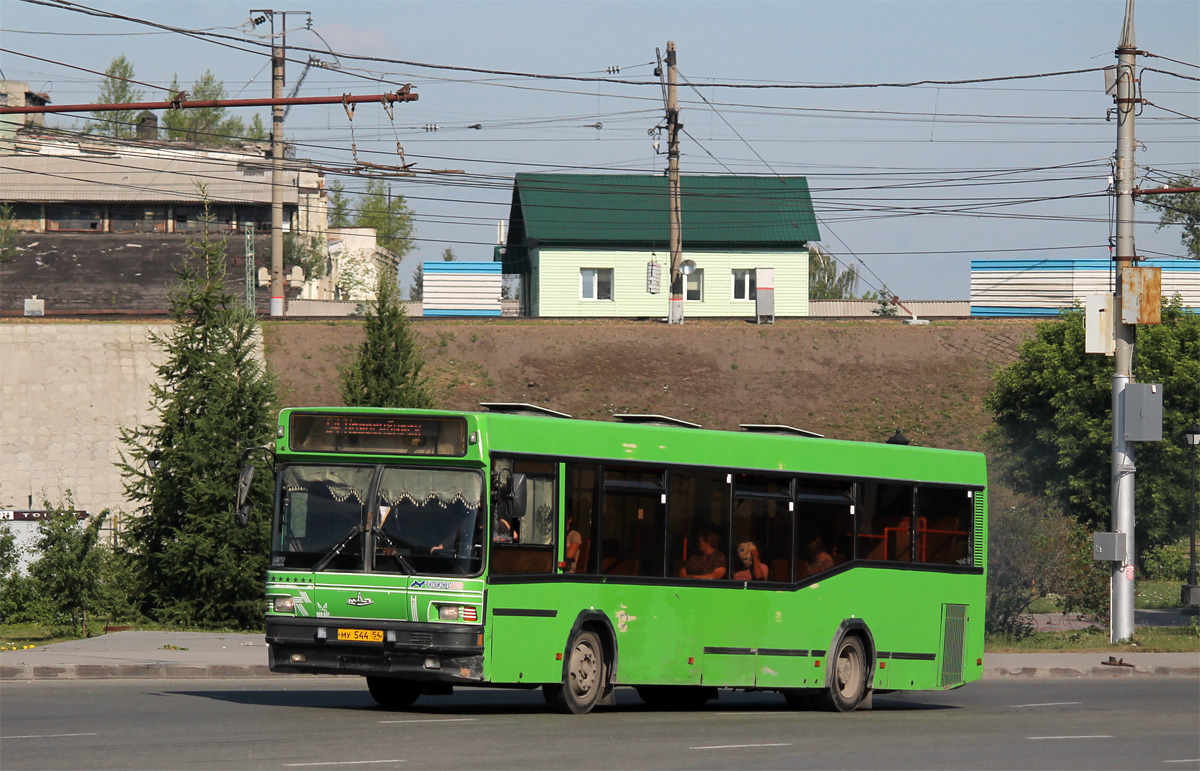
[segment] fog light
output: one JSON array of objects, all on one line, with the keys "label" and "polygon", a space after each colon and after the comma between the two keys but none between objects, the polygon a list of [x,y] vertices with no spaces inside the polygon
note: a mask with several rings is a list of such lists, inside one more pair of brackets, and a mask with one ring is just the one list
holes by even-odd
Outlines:
[{"label": "fog light", "polygon": [[292,663],[306,663],[306,655],[302,653],[293,653],[290,658]]},{"label": "fog light", "polygon": [[285,597],[275,597],[273,603],[273,610],[277,613],[281,613],[294,614],[294,598],[289,596]]},{"label": "fog light", "polygon": [[425,660],[424,665],[426,669],[440,669],[440,662],[438,658],[434,657],[427,657]]}]

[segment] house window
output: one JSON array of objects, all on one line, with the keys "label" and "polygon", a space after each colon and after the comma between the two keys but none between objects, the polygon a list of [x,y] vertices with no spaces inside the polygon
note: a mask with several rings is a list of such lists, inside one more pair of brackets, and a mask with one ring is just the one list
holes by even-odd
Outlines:
[{"label": "house window", "polygon": [[685,277],[685,301],[703,301],[703,269],[697,269]]},{"label": "house window", "polygon": [[613,268],[581,268],[580,273],[580,297],[584,300],[602,300],[611,301],[613,297]]},{"label": "house window", "polygon": [[756,269],[734,269],[732,272],[733,279],[732,300],[756,300]]}]

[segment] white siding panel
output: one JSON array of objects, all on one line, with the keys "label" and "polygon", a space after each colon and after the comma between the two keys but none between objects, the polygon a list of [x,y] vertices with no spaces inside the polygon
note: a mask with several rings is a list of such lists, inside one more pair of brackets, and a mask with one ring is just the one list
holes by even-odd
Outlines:
[{"label": "white siding panel", "polygon": [[[602,317],[647,318],[666,317],[669,298],[669,255],[665,252],[539,249],[537,257],[538,273],[538,315],[549,317]],[[732,296],[732,269],[775,268],[775,304],[777,316],[805,316],[808,312],[808,252],[684,252],[684,259],[692,259],[704,273],[703,302],[685,302],[684,317],[754,317],[754,301],[733,301]],[[580,300],[580,271],[584,268],[613,268],[613,300]],[[652,259],[662,265],[662,279],[658,295],[646,292],[646,266]]]},{"label": "white siding panel", "polygon": [[432,311],[439,310],[452,310],[459,311],[482,310],[499,312],[502,278],[501,274],[445,273],[425,273],[423,285],[423,301],[425,309]]}]

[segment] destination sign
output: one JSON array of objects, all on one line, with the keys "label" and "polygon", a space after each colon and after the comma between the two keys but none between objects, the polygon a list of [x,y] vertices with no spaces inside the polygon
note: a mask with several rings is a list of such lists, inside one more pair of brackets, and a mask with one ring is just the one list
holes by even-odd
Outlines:
[{"label": "destination sign", "polygon": [[347,414],[293,413],[290,420],[289,445],[293,451],[401,455],[427,455],[459,457],[465,455],[467,426],[465,419],[458,417],[413,417]]}]

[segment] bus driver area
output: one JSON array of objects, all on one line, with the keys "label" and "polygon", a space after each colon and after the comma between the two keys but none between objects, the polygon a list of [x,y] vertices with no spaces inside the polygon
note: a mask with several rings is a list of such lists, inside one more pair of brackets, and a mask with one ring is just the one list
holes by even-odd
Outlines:
[{"label": "bus driver area", "polygon": [[489,413],[351,409],[284,409],[274,453],[276,497],[267,598],[267,636],[275,671],[364,675],[372,695],[385,707],[404,708],[426,693],[448,693],[455,684],[541,688],[550,706],[582,714],[607,700],[616,685],[631,685],[650,705],[684,707],[702,704],[724,688],[781,691],[791,706],[852,711],[875,691],[955,688],[981,676],[983,603],[986,557],[986,471],[981,454],[850,442],[781,433],[710,431],[666,420],[635,423],[583,421],[527,406],[495,405]]}]

